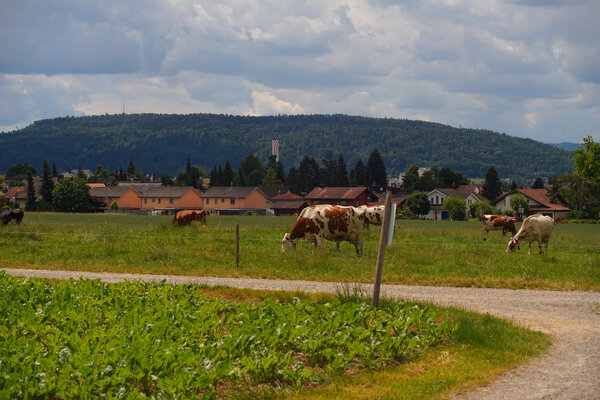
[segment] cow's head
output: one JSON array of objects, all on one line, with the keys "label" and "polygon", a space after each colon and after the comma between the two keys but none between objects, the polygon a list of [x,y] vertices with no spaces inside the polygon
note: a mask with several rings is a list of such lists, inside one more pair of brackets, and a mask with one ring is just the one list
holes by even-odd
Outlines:
[{"label": "cow's head", "polygon": [[296,246],[296,245],[295,241],[293,241],[290,234],[289,233],[285,233],[283,238],[282,240],[282,244],[281,251],[284,252],[290,249],[291,248],[295,250]]},{"label": "cow's head", "polygon": [[509,239],[508,245],[506,250],[507,254],[508,252],[512,252],[515,248],[515,247],[520,250],[520,246],[519,245],[518,240],[513,237]]}]

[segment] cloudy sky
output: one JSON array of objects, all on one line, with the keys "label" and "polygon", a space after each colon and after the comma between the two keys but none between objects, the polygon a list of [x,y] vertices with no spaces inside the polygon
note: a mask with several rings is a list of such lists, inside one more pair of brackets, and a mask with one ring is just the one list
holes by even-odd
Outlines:
[{"label": "cloudy sky", "polygon": [[355,0],[221,0],[217,1],[167,0],[0,0],[0,131],[8,131],[40,119],[59,116],[121,113],[124,101],[126,112],[189,113],[221,113],[251,115],[340,113],[365,116],[418,119],[471,128],[482,128],[547,142],[579,141],[588,134],[600,142],[600,3],[596,0]]}]

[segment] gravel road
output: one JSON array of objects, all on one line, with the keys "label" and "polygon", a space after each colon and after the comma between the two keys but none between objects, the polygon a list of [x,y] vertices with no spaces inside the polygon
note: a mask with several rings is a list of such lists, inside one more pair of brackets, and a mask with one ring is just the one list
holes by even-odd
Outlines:
[{"label": "gravel road", "polygon": [[[570,399],[575,400],[600,399],[600,293],[466,288],[429,287],[396,285],[383,285],[381,289],[382,296],[424,301],[445,305],[451,305],[482,313],[487,313],[507,319],[525,327],[551,334],[556,339],[548,354],[537,358],[502,376],[488,386],[465,395],[460,399]],[[278,290],[298,290],[308,292],[334,292],[341,287],[339,283],[307,281],[197,277],[158,275],[144,275],[37,270],[3,269],[12,275],[68,279],[79,278],[99,279],[109,282],[118,282],[126,280],[163,281],[177,284],[188,283],[229,286],[243,288]],[[372,285],[361,285],[365,290],[372,291]]]}]

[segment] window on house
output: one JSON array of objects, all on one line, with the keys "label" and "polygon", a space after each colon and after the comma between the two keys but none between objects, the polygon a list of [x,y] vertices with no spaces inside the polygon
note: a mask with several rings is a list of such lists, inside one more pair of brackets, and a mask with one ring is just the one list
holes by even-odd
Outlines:
[{"label": "window on house", "polygon": [[222,205],[224,203],[225,201],[225,200],[223,197],[221,200]]},{"label": "window on house", "polygon": [[146,197],[144,200],[144,204],[147,204],[147,200]]},{"label": "window on house", "polygon": [[230,203],[231,205],[235,205],[235,199],[231,198],[233,199],[230,199]]},{"label": "window on house", "polygon": [[174,204],[174,199],[170,199],[170,204]]},{"label": "window on house", "polygon": [[444,198],[441,198],[441,203],[439,204],[443,204],[444,200]]},{"label": "window on house", "polygon": [[432,198],[434,197],[430,198],[430,202],[433,206],[434,202],[434,198]]},{"label": "window on house", "polygon": [[439,200],[439,196],[436,196],[436,199],[435,204],[440,204]]},{"label": "window on house", "polygon": [[161,200],[160,197],[158,200],[158,204],[161,204]]}]

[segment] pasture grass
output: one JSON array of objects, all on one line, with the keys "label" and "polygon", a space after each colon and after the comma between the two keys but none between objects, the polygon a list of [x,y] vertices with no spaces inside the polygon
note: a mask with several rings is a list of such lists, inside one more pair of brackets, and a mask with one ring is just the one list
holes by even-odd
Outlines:
[{"label": "pasture grass", "polygon": [[[229,277],[241,277],[348,282],[373,282],[381,227],[371,226],[364,234],[364,257],[357,257],[353,245],[343,242],[337,252],[333,242],[324,241],[324,247],[315,250],[309,243],[299,241],[296,251],[280,252],[282,235],[289,231],[295,221],[294,217],[236,216],[208,216],[208,226],[196,225],[181,227],[171,225],[171,216],[144,216],[117,214],[81,214],[27,213],[21,225],[0,226],[0,267],[78,270],[110,272]],[[387,247],[383,272],[383,283],[394,284],[531,289],[600,291],[600,225],[576,224],[559,224],[554,227],[548,255],[537,255],[537,243],[533,245],[532,255],[527,255],[527,244],[511,254],[505,252],[508,235],[504,236],[498,231],[490,232],[485,243],[480,238],[478,221],[468,222],[397,220],[393,244]],[[240,268],[235,267],[235,224],[240,226]]]}]

